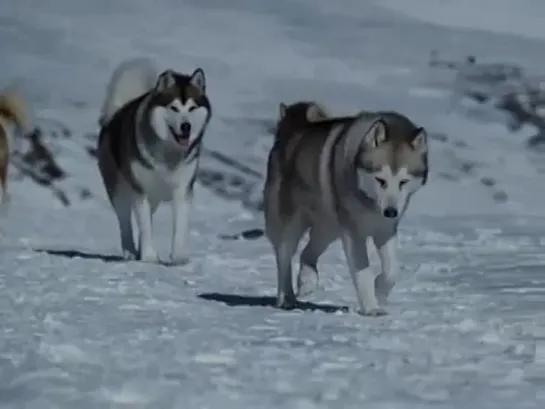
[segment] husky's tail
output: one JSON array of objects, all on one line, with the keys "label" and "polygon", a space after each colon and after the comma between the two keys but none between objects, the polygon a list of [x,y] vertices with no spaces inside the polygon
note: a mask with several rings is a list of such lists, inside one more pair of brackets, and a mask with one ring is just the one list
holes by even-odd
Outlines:
[{"label": "husky's tail", "polygon": [[[288,105],[282,102],[279,105],[279,109],[277,119],[276,126],[270,130],[273,134],[276,142],[292,136],[294,128],[300,128],[309,124],[327,120],[331,116],[327,108],[323,105],[315,101],[301,101]],[[286,125],[289,131],[285,132]]]},{"label": "husky's tail", "polygon": [[157,76],[157,70],[153,62],[147,58],[136,58],[122,62],[115,70],[107,86],[105,99],[100,114],[98,122],[101,127],[107,124],[116,112],[126,104],[132,100],[140,96],[151,89],[155,84]]},{"label": "husky's tail", "polygon": [[4,91],[0,93],[0,115],[14,123],[18,127],[20,131],[26,134],[30,131],[26,105],[21,95],[15,91],[12,90],[8,91]]}]

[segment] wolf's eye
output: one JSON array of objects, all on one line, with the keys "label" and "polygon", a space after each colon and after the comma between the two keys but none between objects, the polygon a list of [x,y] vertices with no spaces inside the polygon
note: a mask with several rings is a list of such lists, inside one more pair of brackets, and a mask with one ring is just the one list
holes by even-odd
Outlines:
[{"label": "wolf's eye", "polygon": [[384,179],[377,177],[375,177],[375,179],[379,184],[381,188],[385,188],[387,185],[387,181]]},{"label": "wolf's eye", "polygon": [[400,181],[399,184],[399,188],[401,189],[404,185],[408,183],[409,181],[408,179],[404,179]]},{"label": "wolf's eye", "polygon": [[194,111],[194,110],[198,108],[196,107],[198,106],[194,105],[192,106],[187,110],[190,112]]},{"label": "wolf's eye", "polygon": [[175,112],[179,112],[179,108],[177,106],[173,105],[172,105],[168,108],[172,111]]}]

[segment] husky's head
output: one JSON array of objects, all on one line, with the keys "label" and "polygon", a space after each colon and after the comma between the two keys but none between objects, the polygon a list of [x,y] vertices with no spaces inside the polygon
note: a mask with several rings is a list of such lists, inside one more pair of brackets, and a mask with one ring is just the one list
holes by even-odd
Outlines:
[{"label": "husky's head", "polygon": [[164,140],[174,142],[183,148],[187,148],[192,142],[201,136],[209,120],[211,113],[211,108],[206,93],[205,71],[198,67],[190,76],[180,74],[171,70],[165,71],[159,75],[155,86],[151,93],[152,97],[151,124],[158,136]]},{"label": "husky's head", "polygon": [[380,119],[374,122],[365,134],[356,161],[356,167],[358,188],[362,190],[367,196],[374,200],[379,210],[384,217],[396,219],[402,215],[408,204],[410,197],[422,186],[426,183],[428,171],[428,152],[427,135],[424,128],[414,126],[408,119],[398,115],[385,119]]}]

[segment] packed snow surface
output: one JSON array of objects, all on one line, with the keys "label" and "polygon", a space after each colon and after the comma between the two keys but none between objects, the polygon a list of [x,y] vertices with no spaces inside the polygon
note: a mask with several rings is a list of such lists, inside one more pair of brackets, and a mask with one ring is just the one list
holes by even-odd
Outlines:
[{"label": "packed snow surface", "polygon": [[[60,123],[74,134],[63,142],[60,160],[70,174],[69,184],[88,186],[94,197],[65,208],[46,190],[27,181],[10,180],[11,203],[0,220],[0,408],[118,408],[189,409],[224,408],[508,409],[541,408],[545,402],[545,191],[542,160],[523,146],[527,130],[510,134],[504,122],[468,115],[463,109],[449,110],[449,89],[431,83],[427,60],[432,48],[454,55],[476,54],[482,60],[516,62],[539,72],[545,61],[545,33],[541,22],[545,7],[538,1],[338,0],[230,0],[145,0],[91,1],[50,0],[47,5],[34,1],[4,0],[0,9],[0,86],[17,85],[32,104],[36,123]],[[363,109],[399,109],[431,131],[431,179],[413,201],[401,230],[400,256],[402,270],[385,318],[362,317],[354,312],[355,296],[338,243],[320,260],[321,289],[299,309],[285,312],[274,308],[275,263],[267,240],[223,241],[221,234],[249,226],[262,226],[262,217],[199,186],[191,224],[190,263],[178,267],[121,261],[116,222],[106,200],[94,159],[80,154],[85,134],[96,133],[98,113],[110,73],[124,58],[152,57],[160,67],[191,71],[197,66],[204,68],[215,114],[204,144],[263,173],[269,138],[251,121],[274,120],[279,102],[316,98],[338,114]],[[166,258],[171,225],[168,211],[159,211],[154,231],[159,252]]]}]

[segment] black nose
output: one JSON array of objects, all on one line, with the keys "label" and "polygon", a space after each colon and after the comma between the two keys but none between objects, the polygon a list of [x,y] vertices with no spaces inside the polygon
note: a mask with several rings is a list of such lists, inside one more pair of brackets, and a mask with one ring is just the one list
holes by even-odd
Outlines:
[{"label": "black nose", "polygon": [[398,212],[396,208],[392,207],[386,207],[388,208],[384,209],[383,214],[386,218],[395,218],[398,216]]},{"label": "black nose", "polygon": [[189,134],[191,131],[191,124],[189,122],[185,122],[181,124],[180,130],[182,134]]}]

